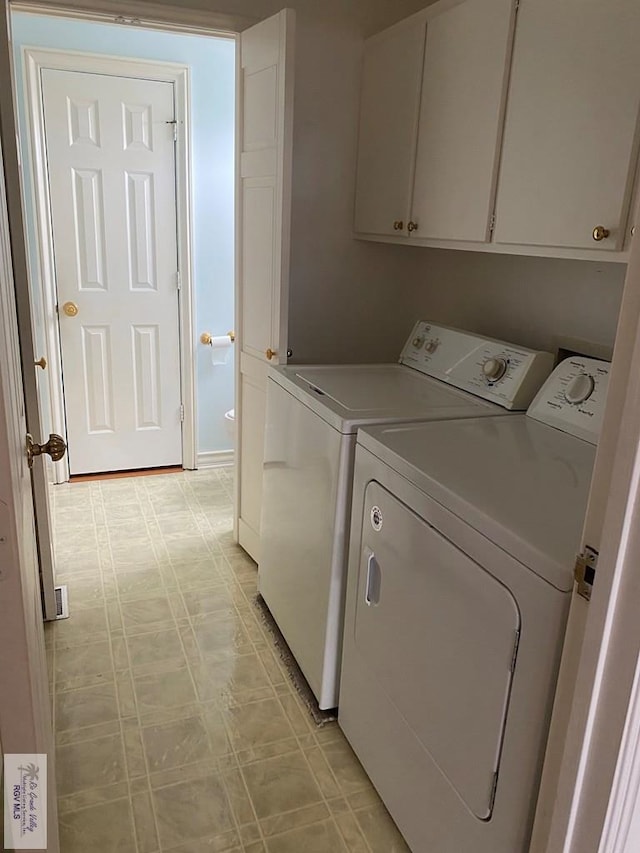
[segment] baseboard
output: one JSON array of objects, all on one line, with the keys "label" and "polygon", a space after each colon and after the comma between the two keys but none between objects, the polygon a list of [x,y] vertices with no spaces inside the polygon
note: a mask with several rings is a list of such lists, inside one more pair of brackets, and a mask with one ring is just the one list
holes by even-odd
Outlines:
[{"label": "baseboard", "polygon": [[211,451],[198,453],[196,463],[198,469],[204,468],[221,467],[225,467],[233,465],[235,455],[233,450],[227,450],[225,451]]}]

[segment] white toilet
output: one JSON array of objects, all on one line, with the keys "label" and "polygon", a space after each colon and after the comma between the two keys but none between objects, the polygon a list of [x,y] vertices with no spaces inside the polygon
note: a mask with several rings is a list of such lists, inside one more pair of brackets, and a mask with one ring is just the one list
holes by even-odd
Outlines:
[{"label": "white toilet", "polygon": [[225,413],[224,417],[225,417],[227,432],[232,441],[235,443],[235,409],[233,408]]}]

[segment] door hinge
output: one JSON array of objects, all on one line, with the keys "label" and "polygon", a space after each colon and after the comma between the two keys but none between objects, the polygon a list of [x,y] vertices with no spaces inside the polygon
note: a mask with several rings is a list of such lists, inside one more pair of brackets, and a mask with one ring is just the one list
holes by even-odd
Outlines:
[{"label": "door hinge", "polygon": [[493,213],[490,218],[489,225],[489,234],[493,234],[495,227],[496,218],[495,213]]},{"label": "door hinge", "polygon": [[180,270],[176,271],[176,287],[177,291],[181,291],[181,285],[182,287],[181,280],[181,275]]},{"label": "door hinge", "polygon": [[520,631],[518,628],[515,632],[515,637],[510,668],[511,673],[515,672],[515,668],[519,645],[520,637]]},{"label": "door hinge", "polygon": [[174,142],[177,142],[178,136],[178,121],[174,119],[175,120],[167,121],[166,123],[173,126],[173,136]]},{"label": "door hinge", "polygon": [[584,551],[577,556],[574,571],[574,578],[577,584],[577,593],[588,601],[590,600],[596,572],[599,552],[589,546],[585,546]]},{"label": "door hinge", "polygon": [[180,421],[182,423],[184,422],[185,414],[184,404],[181,404],[179,409]]},{"label": "door hinge", "polygon": [[517,12],[520,7],[521,0],[515,0],[514,7]]}]

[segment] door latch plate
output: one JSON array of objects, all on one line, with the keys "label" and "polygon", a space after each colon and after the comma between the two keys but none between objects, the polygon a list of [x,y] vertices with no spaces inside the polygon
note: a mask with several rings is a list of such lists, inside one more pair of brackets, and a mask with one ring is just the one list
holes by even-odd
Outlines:
[{"label": "door latch plate", "polygon": [[577,556],[574,571],[574,578],[577,584],[577,591],[579,595],[589,601],[591,597],[597,565],[598,557],[598,552],[589,546],[585,546],[584,551]]}]

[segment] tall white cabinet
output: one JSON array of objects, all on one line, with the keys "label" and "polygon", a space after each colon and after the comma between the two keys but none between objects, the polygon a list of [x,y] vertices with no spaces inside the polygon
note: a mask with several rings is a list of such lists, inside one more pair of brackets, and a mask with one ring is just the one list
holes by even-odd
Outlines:
[{"label": "tall white cabinet", "polygon": [[640,89],[640,4],[636,0],[443,0],[367,41],[365,51],[355,228],[358,236],[420,245],[541,255],[625,260],[631,234],[630,214],[638,154]]}]

